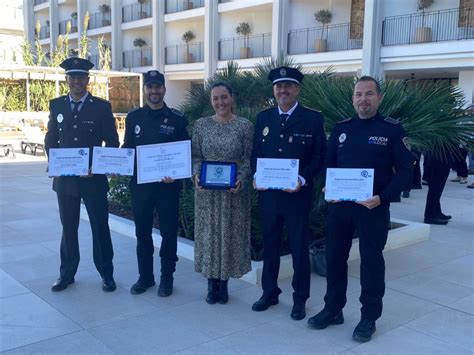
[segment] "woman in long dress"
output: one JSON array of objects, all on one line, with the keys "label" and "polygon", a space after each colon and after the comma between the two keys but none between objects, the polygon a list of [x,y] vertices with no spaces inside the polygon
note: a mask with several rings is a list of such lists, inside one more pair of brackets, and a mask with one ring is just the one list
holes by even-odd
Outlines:
[{"label": "woman in long dress", "polygon": [[[206,302],[212,304],[218,302],[224,305],[228,300],[228,278],[239,278],[251,270],[250,249],[250,213],[251,209],[250,198],[250,177],[251,173],[250,160],[253,138],[253,126],[247,119],[234,115],[232,110],[233,104],[233,93],[231,87],[225,83],[216,83],[211,88],[211,103],[215,112],[213,116],[201,118],[195,122],[192,141],[193,175],[195,187],[195,269],[208,279],[208,291]],[[204,189],[200,185],[201,162],[205,160],[212,161],[235,162],[237,166],[237,171],[235,188],[227,190]]]}]

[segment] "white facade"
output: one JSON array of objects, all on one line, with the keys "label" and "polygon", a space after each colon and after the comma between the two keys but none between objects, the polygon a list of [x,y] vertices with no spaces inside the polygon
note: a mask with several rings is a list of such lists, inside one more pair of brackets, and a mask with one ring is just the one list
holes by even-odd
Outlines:
[{"label": "white facade", "polygon": [[[228,60],[236,60],[242,68],[249,70],[264,57],[286,53],[307,70],[323,70],[330,66],[337,72],[351,74],[368,74],[380,77],[413,78],[448,78],[458,82],[466,94],[467,102],[472,103],[474,63],[474,0],[437,0],[424,14],[417,10],[417,0],[161,0],[147,0],[141,4],[136,0],[23,0],[26,36],[33,43],[37,21],[41,24],[41,42],[47,51],[54,47],[56,37],[74,12],[78,13],[77,30],[82,31],[82,19],[87,11],[91,16],[91,25],[87,35],[92,38],[91,59],[97,54],[97,39],[103,35],[112,48],[112,69],[142,72],[156,68],[166,73],[168,91],[167,102],[174,106],[180,103],[193,82],[201,82],[220,68],[225,67]],[[315,21],[314,13],[320,10],[331,10],[332,22],[326,27]],[[235,28],[243,21],[250,25],[251,33],[248,37],[238,35]],[[183,34],[191,30],[195,38],[187,44],[182,39]],[[77,31],[70,34],[72,49],[77,47]],[[141,47],[134,47],[134,41],[140,37],[147,43]],[[103,3],[111,7],[108,13],[99,12],[99,8]]]},{"label": "white facade", "polygon": [[0,66],[5,66],[15,64],[22,64],[23,61],[21,55],[20,46],[23,40],[24,30],[22,7],[22,0],[13,0],[3,5],[0,14]]}]

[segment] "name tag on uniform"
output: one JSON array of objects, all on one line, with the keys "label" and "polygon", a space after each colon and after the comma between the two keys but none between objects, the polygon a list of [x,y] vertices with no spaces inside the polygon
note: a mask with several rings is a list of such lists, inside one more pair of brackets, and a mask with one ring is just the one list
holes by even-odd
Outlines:
[{"label": "name tag on uniform", "polygon": [[175,127],[174,126],[162,125],[161,124],[159,131],[162,134],[169,135],[173,133],[175,129]]}]

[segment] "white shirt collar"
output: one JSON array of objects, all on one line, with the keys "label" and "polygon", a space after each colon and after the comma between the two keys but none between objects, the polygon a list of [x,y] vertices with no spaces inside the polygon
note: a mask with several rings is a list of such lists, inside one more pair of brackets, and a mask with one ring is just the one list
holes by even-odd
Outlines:
[{"label": "white shirt collar", "polygon": [[283,112],[279,106],[278,107],[279,115],[284,114],[288,114],[290,117],[293,112],[294,112],[298,105],[298,102],[296,102],[294,106],[288,111],[287,112]]},{"label": "white shirt collar", "polygon": [[69,93],[69,98],[71,103],[74,102],[79,102],[79,101],[83,103],[84,103],[85,100],[89,93],[90,92],[86,92],[86,94],[82,97],[81,98],[81,99],[77,101],[73,99],[71,95]]}]

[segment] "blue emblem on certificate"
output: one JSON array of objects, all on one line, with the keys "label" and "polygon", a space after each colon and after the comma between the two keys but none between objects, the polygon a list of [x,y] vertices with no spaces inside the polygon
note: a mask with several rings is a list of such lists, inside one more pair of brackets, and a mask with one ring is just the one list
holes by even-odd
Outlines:
[{"label": "blue emblem on certificate", "polygon": [[200,184],[203,188],[208,189],[227,189],[234,188],[236,183],[236,177],[237,167],[235,162],[203,161],[201,165]]}]

